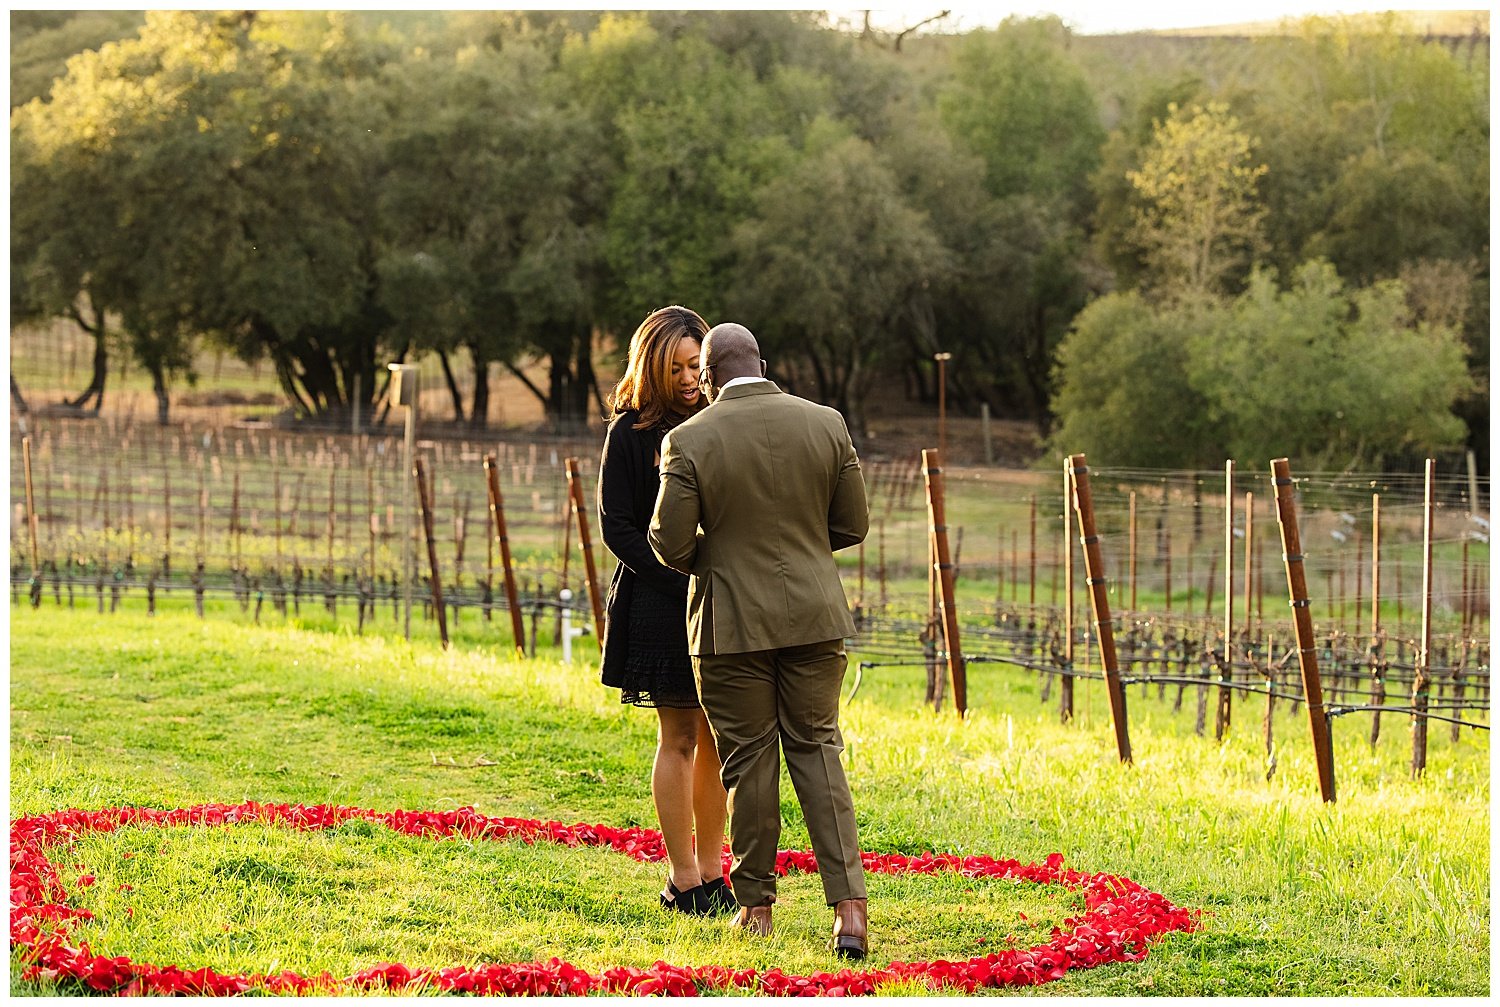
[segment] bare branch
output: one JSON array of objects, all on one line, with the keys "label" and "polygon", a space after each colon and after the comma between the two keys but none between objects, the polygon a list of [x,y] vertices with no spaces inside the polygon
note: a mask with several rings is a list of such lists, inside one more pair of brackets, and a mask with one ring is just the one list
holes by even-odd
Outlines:
[{"label": "bare branch", "polygon": [[895,35],[894,50],[899,53],[903,41],[906,36],[918,30],[929,23],[940,20],[949,16],[951,10],[945,10],[903,30]]}]

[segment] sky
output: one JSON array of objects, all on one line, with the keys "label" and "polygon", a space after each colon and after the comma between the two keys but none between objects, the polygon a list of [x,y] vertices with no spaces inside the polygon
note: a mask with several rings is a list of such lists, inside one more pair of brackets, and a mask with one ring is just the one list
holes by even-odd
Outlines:
[{"label": "sky", "polygon": [[[1387,10],[1447,10],[1480,9],[1487,6],[1461,0],[1403,0],[1384,3],[1362,3],[1357,0],[1181,0],[1039,0],[1033,3],[983,2],[909,2],[871,8],[873,26],[899,30],[945,10],[952,11],[946,25],[947,31],[992,27],[1009,15],[1031,16],[1055,13],[1080,34],[1098,34],[1155,29],[1200,27],[1303,16],[1311,14],[1332,15]],[[834,18],[847,17],[855,25],[862,23],[864,6],[828,10]]]}]

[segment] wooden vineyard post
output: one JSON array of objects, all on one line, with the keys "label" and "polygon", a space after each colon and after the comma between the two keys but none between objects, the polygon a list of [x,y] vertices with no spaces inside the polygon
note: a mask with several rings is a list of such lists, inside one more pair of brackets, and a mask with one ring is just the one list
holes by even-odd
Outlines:
[{"label": "wooden vineyard post", "polygon": [[239,570],[241,563],[241,542],[239,513],[240,495],[240,472],[237,466],[233,480],[232,501],[230,527],[233,542],[234,562],[234,570]]},{"label": "wooden vineyard post", "polygon": [[1370,742],[1372,749],[1377,744],[1380,730],[1380,710],[1385,698],[1384,672],[1386,667],[1384,651],[1385,641],[1381,624],[1380,543],[1380,494],[1372,495],[1371,591],[1372,595],[1371,612],[1372,621],[1371,632],[1370,666],[1372,681],[1372,704],[1375,708],[1372,712]]},{"label": "wooden vineyard post", "polygon": [[438,624],[441,642],[444,649],[449,647],[445,608],[442,593],[434,533],[432,491],[422,459],[418,456],[413,463],[413,475],[416,480],[421,517],[428,553],[430,572],[430,584],[435,614]]},{"label": "wooden vineyard post", "polygon": [[1251,632],[1254,541],[1254,492],[1246,492],[1244,501],[1245,523],[1244,578],[1244,604],[1245,608],[1243,632],[1248,641]]},{"label": "wooden vineyard post", "polygon": [[1136,492],[1132,490],[1129,494],[1129,536],[1128,540],[1129,560],[1130,608],[1131,613],[1137,611],[1137,529]]},{"label": "wooden vineyard post", "polygon": [[207,515],[209,501],[209,497],[204,468],[200,463],[198,475],[198,527],[197,544],[195,554],[195,563],[200,567],[206,562],[206,553]]},{"label": "wooden vineyard post", "polygon": [[1355,529],[1355,568],[1354,637],[1358,637],[1362,634],[1363,616],[1363,584],[1364,570],[1363,565],[1364,557],[1362,529]]},{"label": "wooden vineyard post", "polygon": [[1335,780],[1329,723],[1324,707],[1317,660],[1317,649],[1295,506],[1293,483],[1287,457],[1271,461],[1272,481],[1276,496],[1277,515],[1280,528],[1300,666],[1322,799],[1328,803],[1336,800]]},{"label": "wooden vineyard post", "polygon": [[866,561],[865,563],[865,543],[862,539],[859,545],[858,558],[858,590],[856,604],[856,611],[862,615],[864,608]]},{"label": "wooden vineyard post", "polygon": [[945,510],[944,487],[940,452],[925,448],[922,452],[922,467],[925,475],[930,525],[930,540],[933,544],[935,555],[934,571],[940,584],[942,627],[948,666],[956,709],[961,718],[966,712],[966,669],[962,652],[954,593],[952,569],[949,559]]},{"label": "wooden vineyard post", "polygon": [[567,588],[569,584],[569,572],[571,552],[572,514],[575,503],[572,494],[572,478],[568,476],[568,491],[561,502],[562,506],[560,521],[562,564],[559,588]]},{"label": "wooden vineyard post", "polygon": [[1013,603],[1019,602],[1019,586],[1018,571],[1019,567],[1018,538],[1018,531],[1012,527],[1011,532],[1010,567],[1010,598]]},{"label": "wooden vineyard post", "polygon": [[1435,461],[1429,457],[1425,464],[1425,480],[1423,514],[1423,565],[1420,634],[1412,694],[1412,735],[1413,741],[1411,770],[1413,777],[1420,777],[1424,773],[1426,764],[1428,723],[1426,715],[1431,674],[1432,549],[1434,515]]},{"label": "wooden vineyard post", "polygon": [[1163,587],[1165,598],[1165,611],[1170,612],[1172,608],[1172,583],[1171,579],[1172,569],[1172,560],[1170,526],[1164,523],[1161,529],[1161,551],[1163,558]]},{"label": "wooden vineyard post", "polygon": [[1061,679],[1059,711],[1060,722],[1065,724],[1071,721],[1073,714],[1075,650],[1073,559],[1072,538],[1068,532],[1069,514],[1074,496],[1075,486],[1071,461],[1065,461],[1063,472],[1063,501],[1062,526],[1065,606],[1064,613],[1064,667]]},{"label": "wooden vineyard post", "polygon": [[1085,455],[1077,454],[1066,459],[1073,490],[1073,505],[1078,517],[1080,539],[1083,549],[1086,578],[1098,639],[1119,758],[1122,763],[1131,764],[1133,760],[1128,730],[1128,717],[1125,692],[1120,677],[1099,537],[1097,533]]},{"label": "wooden vineyard post", "polygon": [[577,516],[580,547],[584,565],[587,587],[592,609],[596,638],[601,648],[604,632],[604,611],[598,585],[589,525],[581,480],[578,469],[579,463],[577,457],[568,457],[565,462],[567,477],[573,508]]},{"label": "wooden vineyard post", "polygon": [[1036,603],[1036,581],[1037,571],[1036,567],[1037,525],[1037,507],[1035,495],[1030,496],[1029,513],[1030,531],[1029,554],[1029,585],[1028,604],[1034,611]]},{"label": "wooden vineyard post", "polygon": [[330,465],[329,478],[329,493],[326,517],[326,534],[325,601],[327,610],[336,617],[337,613],[337,604],[334,589],[334,547],[336,528],[336,470]]},{"label": "wooden vineyard post", "polygon": [[499,544],[499,564],[505,583],[505,603],[510,609],[510,630],[517,656],[526,657],[526,630],[520,614],[520,600],[516,593],[516,573],[510,563],[510,537],[505,531],[505,502],[499,494],[499,467],[493,455],[484,455],[484,478],[489,486],[489,516],[495,530],[495,539]]},{"label": "wooden vineyard post", "polygon": [[172,526],[171,503],[171,468],[167,467],[163,471],[164,480],[163,495],[164,516],[163,527],[163,575],[169,579],[171,570],[171,536]]},{"label": "wooden vineyard post", "polygon": [[1233,527],[1234,523],[1233,490],[1234,460],[1225,460],[1225,540],[1223,649],[1219,670],[1220,684],[1216,714],[1216,740],[1222,741],[1230,726],[1231,714],[1233,651],[1232,643],[1234,600],[1233,564],[1234,552]]},{"label": "wooden vineyard post", "polygon": [[997,561],[996,580],[996,616],[998,625],[999,616],[1004,602],[1005,566],[1004,536],[1005,530],[1003,525],[998,525],[997,530],[996,557]]},{"label": "wooden vineyard post", "polygon": [[31,604],[34,610],[39,607],[42,593],[42,579],[40,566],[38,540],[38,518],[35,506],[32,467],[31,436],[27,435],[22,438],[26,510],[29,536],[31,567],[30,592]]},{"label": "wooden vineyard post", "polygon": [[368,544],[366,597],[361,598],[361,627],[363,621],[365,606],[368,606],[370,620],[373,624],[376,614],[376,580],[378,537],[378,515],[376,508],[374,490],[374,469],[367,466],[366,471],[367,478]]},{"label": "wooden vineyard post", "polygon": [[[1463,574],[1458,591],[1458,636],[1462,639],[1469,639],[1469,534],[1464,533],[1463,549],[1460,553],[1460,568]],[[36,516],[32,515],[33,528],[31,532],[31,551],[36,551],[36,531],[34,527]]]}]

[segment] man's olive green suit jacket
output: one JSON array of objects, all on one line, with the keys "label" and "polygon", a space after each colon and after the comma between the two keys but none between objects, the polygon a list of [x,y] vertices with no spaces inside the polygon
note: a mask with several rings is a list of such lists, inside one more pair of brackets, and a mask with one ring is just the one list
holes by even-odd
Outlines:
[{"label": "man's olive green suit jacket", "polygon": [[842,416],[834,410],[782,392],[773,382],[740,384],[722,391],[714,403],[668,433],[661,448],[661,484],[647,538],[662,563],[691,575],[688,597],[688,640],[690,655],[746,653],[850,637],[855,629],[832,552],[864,541],[870,516],[860,465]]}]

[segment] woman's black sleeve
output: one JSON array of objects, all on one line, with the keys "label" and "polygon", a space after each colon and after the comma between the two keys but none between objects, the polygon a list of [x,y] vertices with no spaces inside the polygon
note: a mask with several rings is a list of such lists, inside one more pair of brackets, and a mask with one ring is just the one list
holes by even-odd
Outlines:
[{"label": "woman's black sleeve", "polygon": [[[658,562],[641,528],[649,522],[649,515],[637,515],[637,480],[648,478],[655,482],[658,474],[653,470],[639,471],[639,454],[627,419],[612,425],[607,433],[601,461],[597,496],[599,522],[603,539],[609,550],[640,579],[668,597],[686,598],[688,577]],[[654,489],[648,496],[654,502]]]}]

